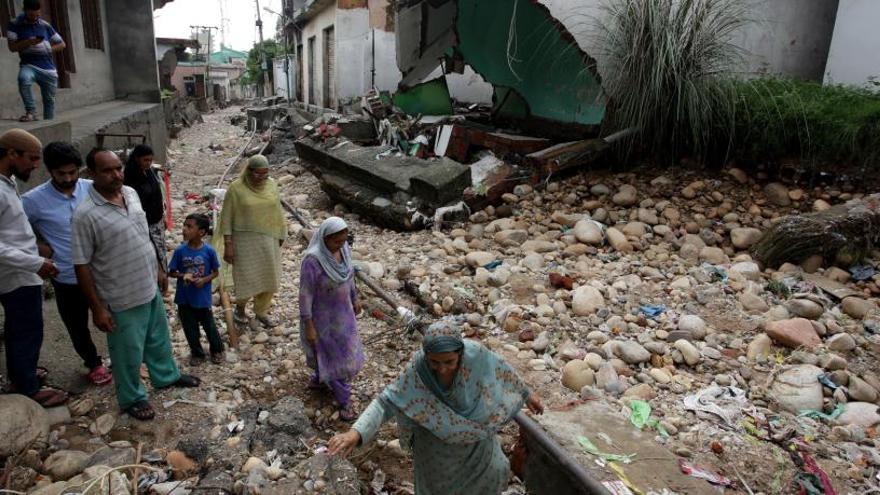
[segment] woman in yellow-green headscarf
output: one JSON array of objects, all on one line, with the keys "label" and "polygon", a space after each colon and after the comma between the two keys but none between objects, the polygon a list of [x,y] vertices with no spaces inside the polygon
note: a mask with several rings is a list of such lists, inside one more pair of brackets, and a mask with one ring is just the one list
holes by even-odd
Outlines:
[{"label": "woman in yellow-green headscarf", "polygon": [[[222,239],[222,256],[226,264],[231,265],[232,283],[235,296],[235,321],[242,323],[247,323],[246,305],[252,298],[255,317],[265,327],[273,327],[278,323],[270,317],[269,311],[273,297],[279,286],[281,265],[280,258],[280,247],[287,235],[287,229],[276,182],[269,177],[269,163],[263,155],[255,155],[249,159],[239,178],[232,182],[225,195],[219,222],[219,230],[215,237],[218,241]],[[225,267],[224,272],[228,273],[229,268]]]}]

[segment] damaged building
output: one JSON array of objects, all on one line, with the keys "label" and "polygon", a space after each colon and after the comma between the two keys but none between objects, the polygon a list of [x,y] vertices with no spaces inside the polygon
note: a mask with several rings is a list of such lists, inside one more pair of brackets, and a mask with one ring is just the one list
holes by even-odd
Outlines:
[{"label": "damaged building", "polygon": [[[403,230],[441,224],[453,211],[461,214],[493,204],[504,208],[502,197],[520,183],[533,182],[594,160],[614,141],[634,131],[630,129],[608,136],[600,136],[607,103],[601,86],[601,50],[592,45],[585,19],[601,14],[599,1],[477,0],[292,0],[285,2],[285,36],[294,47],[290,90],[306,118],[314,121],[296,145],[305,166],[321,179],[324,189],[337,201],[343,202],[389,226]],[[811,0],[805,9],[780,8],[777,2],[756,2],[755,15],[788,26],[784,35],[759,28],[743,33],[740,43],[752,51],[751,70],[821,80],[815,60],[828,52],[835,8]]]},{"label": "damaged building", "polygon": [[[572,35],[539,3],[478,2],[471,0],[439,2],[375,2],[309,2],[297,9],[292,21],[306,46],[302,56],[303,110],[320,115],[295,146],[305,165],[320,178],[326,193],[389,226],[404,229],[421,228],[466,215],[470,210],[497,202],[518,183],[557,170],[601,148],[596,139],[606,106],[594,60],[580,48]],[[360,23],[367,37],[348,46],[358,31],[346,30],[346,41],[334,39],[336,28]],[[509,56],[508,35],[512,30],[523,33],[515,56]],[[349,63],[344,52],[369,50],[369,57],[352,57],[367,64]],[[551,159],[562,165],[546,169]],[[587,137],[591,145],[579,144]],[[562,150],[552,147],[565,142]],[[352,77],[340,75],[350,70]]]}]

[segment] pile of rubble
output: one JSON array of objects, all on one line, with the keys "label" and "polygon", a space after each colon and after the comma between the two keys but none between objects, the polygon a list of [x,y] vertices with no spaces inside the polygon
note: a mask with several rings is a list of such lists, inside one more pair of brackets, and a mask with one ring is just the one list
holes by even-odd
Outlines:
[{"label": "pile of rubble", "polygon": [[[818,210],[862,196],[845,184],[805,190],[733,168],[711,177],[696,172],[640,170],[627,174],[590,173],[533,186],[520,183],[499,196],[500,204],[477,209],[444,230],[409,232],[386,231],[329,199],[304,168],[316,166],[276,152],[271,159],[284,199],[308,215],[314,225],[330,214],[344,215],[355,233],[354,257],[373,278],[428,319],[460,315],[465,333],[506,356],[554,412],[604,403],[679,461],[681,470],[745,492],[782,493],[808,485],[821,494],[826,481],[842,493],[864,493],[877,487],[880,378],[874,370],[880,349],[880,275],[875,273],[879,252],[853,267],[822,266],[821,257],[772,269],[762,267],[748,254],[763,232],[785,215]],[[218,487],[217,493],[351,493],[369,484],[376,493],[411,493],[411,472],[392,425],[382,429],[378,441],[347,461],[326,458],[322,446],[333,433],[344,430],[330,399],[304,390],[308,374],[298,338],[297,285],[305,230],[293,221],[283,251],[284,280],[273,310],[283,325],[267,331],[254,325],[223,365],[194,370],[205,380],[202,389],[155,393],[160,425],[173,433],[162,435],[117,413],[110,394],[86,413],[76,401],[61,428],[33,420],[46,449],[22,440],[11,458],[17,489],[24,491],[36,480],[42,491],[113,478],[113,487],[129,487],[135,479],[156,494]],[[213,188],[242,137],[214,122],[232,113],[208,116],[213,135],[185,132],[174,153],[175,179],[187,185],[173,189],[175,218],[207,207],[203,199],[183,193]],[[362,287],[367,310],[359,322],[369,359],[353,385],[356,406],[362,409],[399,371],[419,343],[403,337],[392,311]],[[631,461],[620,468],[641,491],[692,493],[654,472],[640,473],[640,457],[629,457],[601,423],[583,431],[593,442],[580,444],[592,472],[603,481],[619,483],[622,471],[593,465],[607,451]],[[178,324],[173,321],[175,354],[185,358],[188,349]],[[23,425],[11,422],[0,438],[17,438]],[[127,467],[100,478],[108,469],[141,461],[139,474]],[[1,417],[41,417],[39,411],[18,411]],[[515,430],[502,433],[504,448],[513,447]],[[56,472],[58,457],[70,460],[73,467]],[[125,452],[117,459],[106,459],[110,452]],[[509,493],[523,493],[514,482]]]}]

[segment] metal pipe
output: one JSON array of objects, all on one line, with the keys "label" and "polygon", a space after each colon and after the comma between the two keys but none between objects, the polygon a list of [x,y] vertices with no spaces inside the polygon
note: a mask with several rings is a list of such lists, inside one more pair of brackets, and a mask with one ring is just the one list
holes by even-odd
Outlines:
[{"label": "metal pipe", "polygon": [[523,431],[534,440],[549,454],[556,460],[559,464],[584,491],[584,493],[591,495],[610,495],[609,491],[599,482],[594,479],[574,458],[545,433],[539,424],[520,411],[513,418]]}]

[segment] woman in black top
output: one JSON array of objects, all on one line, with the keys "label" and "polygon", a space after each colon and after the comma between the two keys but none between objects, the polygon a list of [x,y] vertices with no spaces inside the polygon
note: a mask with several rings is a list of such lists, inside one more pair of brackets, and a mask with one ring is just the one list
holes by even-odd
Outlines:
[{"label": "woman in black top", "polygon": [[167,268],[167,249],[165,241],[164,204],[164,197],[160,179],[156,171],[152,167],[154,152],[150,146],[142,144],[136,146],[131,152],[127,161],[124,172],[124,184],[134,189],[137,193],[148,222],[151,241],[153,242],[157,256],[160,271],[165,272]]}]

